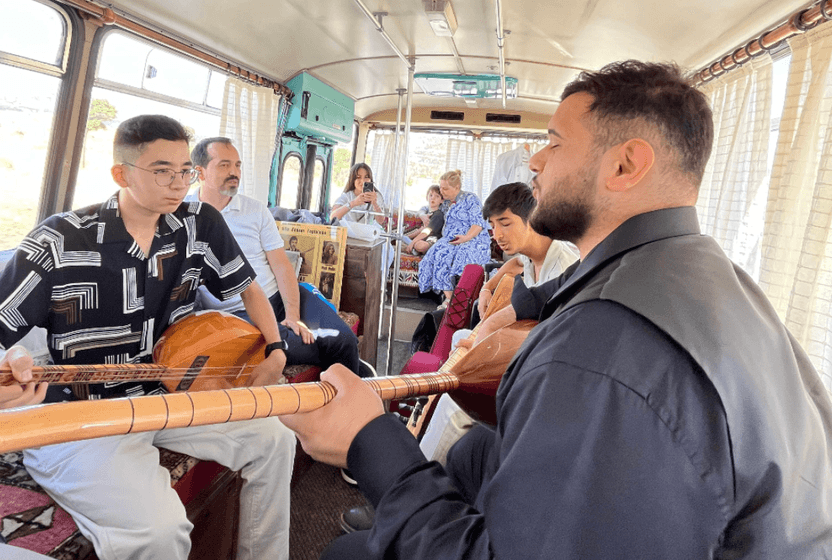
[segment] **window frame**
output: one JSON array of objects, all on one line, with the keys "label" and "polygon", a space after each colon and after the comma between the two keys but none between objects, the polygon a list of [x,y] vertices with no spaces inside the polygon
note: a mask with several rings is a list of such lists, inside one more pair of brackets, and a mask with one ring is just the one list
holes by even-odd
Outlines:
[{"label": "window frame", "polygon": [[275,206],[282,207],[280,203],[283,189],[283,180],[286,163],[291,156],[298,160],[299,164],[298,182],[296,186],[294,208],[297,208],[301,195],[301,189],[304,178],[304,157],[299,151],[293,150],[286,153],[282,159],[279,170]]},{"label": "window frame", "polygon": [[[64,41],[60,63],[51,64],[4,52],[0,53],[0,63],[58,78],[60,83],[55,104],[52,129],[47,146],[47,156],[44,166],[35,223],[33,226],[61,210],[66,210],[66,197],[61,187],[66,161],[71,155],[73,163],[81,157],[76,151],[78,147],[77,138],[75,143],[70,146],[73,130],[71,126],[78,82],[82,78],[80,70],[83,66],[85,37],[85,27],[83,21],[76,11],[68,9],[62,4],[46,0],[29,0],[49,7],[60,15],[64,24]],[[74,180],[70,166],[66,190],[71,190]]]},{"label": "window frame", "polygon": [[[211,72],[215,71],[219,74],[224,73],[210,65],[167,46],[163,45],[124,29],[114,27],[101,30],[97,35],[94,54],[95,58],[94,63],[91,56],[90,66],[93,78],[91,90],[93,86],[146,99],[176,106],[187,109],[201,112],[215,116],[221,116],[222,110],[207,105],[207,99],[210,87]],[[196,103],[153,91],[104,79],[98,77],[101,57],[107,38],[113,34],[121,35],[148,45],[152,48],[166,51],[205,68],[209,71],[209,78],[206,84],[202,103]],[[89,114],[89,107],[85,113]]]},{"label": "window frame", "polygon": [[52,9],[60,15],[63,26],[63,48],[60,54],[60,61],[56,64],[51,64],[22,56],[0,51],[0,64],[5,64],[19,68],[31,70],[61,78],[66,75],[70,56],[74,29],[72,18],[62,5],[45,0],[28,0],[28,1],[46,6]]},{"label": "window frame", "polygon": [[310,181],[310,206],[309,210],[315,212],[321,212],[323,209],[323,202],[328,191],[327,184],[327,173],[329,172],[327,158],[324,158],[320,155],[316,155],[315,160],[315,166],[320,162],[322,168],[320,189],[319,190],[319,198],[317,206],[313,207],[312,203],[314,190],[315,184],[314,186],[315,175],[313,170],[313,175]]}]

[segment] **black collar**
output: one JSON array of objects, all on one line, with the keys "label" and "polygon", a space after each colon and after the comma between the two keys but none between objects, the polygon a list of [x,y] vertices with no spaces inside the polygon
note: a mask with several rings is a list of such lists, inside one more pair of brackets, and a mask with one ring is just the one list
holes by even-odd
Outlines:
[{"label": "black collar", "polygon": [[550,317],[561,304],[568,299],[583,285],[583,281],[610,260],[639,246],[663,239],[687,235],[700,235],[701,233],[695,207],[690,206],[656,210],[635,216],[623,223],[594,248],[546,303],[541,314],[541,320]]}]

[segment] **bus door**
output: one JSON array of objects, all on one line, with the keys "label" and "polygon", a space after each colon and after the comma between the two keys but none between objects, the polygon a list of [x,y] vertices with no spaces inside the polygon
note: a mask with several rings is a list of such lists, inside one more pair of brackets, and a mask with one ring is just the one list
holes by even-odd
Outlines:
[{"label": "bus door", "polygon": [[326,210],[324,203],[329,197],[334,146],[306,137],[299,137],[295,135],[285,135],[273,158],[268,205],[291,209],[305,209],[314,212],[322,212]]}]

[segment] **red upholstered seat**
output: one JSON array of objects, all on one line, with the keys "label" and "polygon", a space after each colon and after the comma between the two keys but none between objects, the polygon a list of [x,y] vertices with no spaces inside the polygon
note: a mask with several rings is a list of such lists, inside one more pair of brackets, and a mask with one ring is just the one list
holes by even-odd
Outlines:
[{"label": "red upholstered seat", "polygon": [[432,346],[430,352],[416,352],[405,365],[400,374],[427,373],[437,371],[450,355],[453,334],[458,330],[469,325],[474,303],[484,282],[484,271],[482,266],[472,264],[465,267],[444,314]]}]

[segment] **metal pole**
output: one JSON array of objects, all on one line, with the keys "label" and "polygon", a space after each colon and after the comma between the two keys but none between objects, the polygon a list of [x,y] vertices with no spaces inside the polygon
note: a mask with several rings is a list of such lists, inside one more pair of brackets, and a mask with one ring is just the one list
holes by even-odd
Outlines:
[{"label": "metal pole", "polygon": [[497,30],[496,28],[499,58],[499,66],[501,83],[502,97],[502,107],[506,109],[506,104],[507,94],[506,89],[504,47],[504,33],[502,19],[502,4],[501,0],[496,0],[496,8]]},{"label": "metal pole", "polygon": [[[394,151],[394,162],[393,181],[394,189],[398,188],[399,182],[400,149],[401,129],[401,121],[402,99],[406,89],[400,88],[396,90],[398,94],[397,119],[395,132]],[[379,311],[379,325],[383,325],[386,296],[386,288],[388,271],[386,262],[382,263],[383,269],[381,285],[381,303]],[[387,226],[385,243],[388,243],[391,236],[392,219],[388,219]],[[393,273],[394,282],[398,276],[400,263],[397,260],[394,264]],[[379,369],[384,375],[389,375],[389,362],[385,362],[384,367]],[[392,209],[393,189],[391,189],[391,197],[390,218],[393,214]]]},{"label": "metal pole", "polygon": [[389,35],[383,28],[381,17],[388,14],[385,12],[373,12],[364,4],[362,0],[354,0],[355,2],[365,14],[373,23],[376,28],[398,57],[410,67],[412,66],[402,51],[398,48]]},{"label": "metal pole", "polygon": [[399,212],[399,218],[397,226],[397,236],[399,240],[396,245],[394,260],[397,266],[393,279],[393,283],[391,299],[391,310],[387,354],[387,368],[391,364],[397,312],[397,304],[399,281],[398,266],[400,262],[402,244],[401,239],[404,230],[405,188],[407,172],[408,149],[411,120],[415,61],[410,64],[408,71],[407,103],[403,145],[402,163],[399,167],[400,183]]}]

